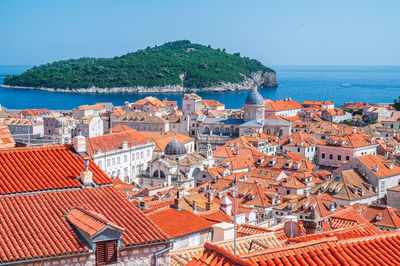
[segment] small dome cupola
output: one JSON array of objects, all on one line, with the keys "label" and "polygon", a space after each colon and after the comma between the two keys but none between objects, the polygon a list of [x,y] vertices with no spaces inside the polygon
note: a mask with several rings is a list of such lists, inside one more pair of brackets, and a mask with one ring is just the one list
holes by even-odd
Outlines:
[{"label": "small dome cupola", "polygon": [[262,95],[258,92],[257,88],[255,88],[248,94],[245,100],[245,105],[264,105],[264,100]]},{"label": "small dome cupola", "polygon": [[182,155],[186,154],[186,149],[183,143],[179,142],[176,138],[176,135],[174,139],[174,140],[168,143],[165,148],[164,153],[166,155]]}]

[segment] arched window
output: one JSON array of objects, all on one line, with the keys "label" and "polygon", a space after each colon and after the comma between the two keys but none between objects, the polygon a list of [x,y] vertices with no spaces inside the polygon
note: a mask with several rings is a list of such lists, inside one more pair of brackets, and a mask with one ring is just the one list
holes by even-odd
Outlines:
[{"label": "arched window", "polygon": [[157,169],[153,174],[153,177],[165,178],[165,175],[163,171],[160,171],[160,175],[158,170]]}]

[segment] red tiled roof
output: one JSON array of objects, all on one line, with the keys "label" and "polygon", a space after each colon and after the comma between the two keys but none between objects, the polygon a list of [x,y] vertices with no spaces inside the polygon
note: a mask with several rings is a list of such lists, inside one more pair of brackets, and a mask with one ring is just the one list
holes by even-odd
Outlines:
[{"label": "red tiled roof", "polygon": [[361,237],[364,236],[368,236],[375,235],[381,233],[381,231],[369,223],[361,225],[357,225],[347,228],[337,229],[333,231],[321,232],[313,234],[308,234],[300,236],[294,238],[290,238],[286,241],[293,242],[303,242],[320,239],[320,238],[335,237],[339,240],[341,240]]},{"label": "red tiled roof", "polygon": [[42,116],[50,114],[50,111],[47,109],[27,109],[22,111],[19,113],[25,117],[30,116]]},{"label": "red tiled roof", "polygon": [[[38,191],[81,187],[81,183],[77,178],[85,168],[83,158],[77,158],[70,148],[70,146],[56,145],[45,146],[25,148],[15,148],[4,150],[0,150],[0,195]],[[93,180],[97,185],[111,184],[111,180],[94,162],[90,160],[89,170],[93,172]]]},{"label": "red tiled roof", "polygon": [[162,209],[157,210],[152,213],[147,214],[148,219],[149,218],[168,235],[169,238],[173,238],[196,232],[206,229],[211,227],[214,223],[207,220],[191,212],[184,209],[178,210],[173,208],[167,207]]},{"label": "red tiled roof", "polygon": [[282,138],[280,144],[282,145],[289,146],[308,147],[317,145],[320,141],[318,139],[302,131],[297,131],[288,136]]},{"label": "red tiled roof", "polygon": [[[388,227],[397,230],[400,226],[400,211],[396,209],[388,207],[387,205],[379,204],[368,205],[366,204],[356,204],[352,206],[368,221],[376,226]],[[378,215],[381,219],[376,219]]]},{"label": "red tiled roof", "polygon": [[121,238],[121,246],[130,246],[165,241],[168,237],[155,225],[136,207],[111,186],[97,188],[65,190],[55,192],[27,194],[4,197],[0,197],[0,263],[64,255],[77,253],[88,252],[88,249],[70,225],[65,216],[75,207],[92,211],[102,215],[112,223],[126,229]]},{"label": "red tiled roof", "polygon": [[271,230],[261,227],[251,225],[247,224],[243,224],[239,226],[238,227],[237,232],[239,237],[266,233],[273,232],[273,230]]},{"label": "red tiled roof", "polygon": [[158,131],[140,131],[141,134],[146,137],[150,139],[152,139],[156,146],[155,147],[155,151],[164,151],[167,144],[175,139],[175,136],[178,141],[183,143],[184,144],[188,143],[194,140],[193,139],[193,138],[174,132],[170,131],[166,132]]},{"label": "red tiled roof", "polygon": [[135,130],[127,126],[122,124],[119,124],[115,126],[108,130],[108,132],[115,133],[123,132],[128,131],[133,131]]},{"label": "red tiled roof", "polygon": [[233,218],[220,209],[214,209],[212,210],[206,211],[198,213],[197,214],[197,215],[206,219],[212,222],[218,223],[225,222],[229,223],[233,221]]},{"label": "red tiled roof", "polygon": [[[396,175],[400,174],[400,167],[397,166],[393,164],[392,165],[384,163],[384,161],[377,157],[378,156],[368,155],[358,156],[356,159],[360,161],[362,163],[372,171],[374,172],[377,177],[382,178],[394,175]],[[389,168],[391,167],[392,169]]]},{"label": "red tiled roof", "polygon": [[7,125],[0,123],[0,149],[6,148],[10,148],[15,147],[15,141]]},{"label": "red tiled roof", "polygon": [[265,107],[266,111],[278,111],[296,109],[301,109],[302,107],[302,105],[296,101],[288,99],[286,100],[276,100],[274,101],[267,99],[264,100],[265,103]]},{"label": "red tiled roof", "polygon": [[389,232],[381,235],[362,237],[358,241],[348,240],[337,242],[337,238],[323,238],[317,241],[313,241],[266,250],[240,255],[243,258],[247,258],[252,265],[391,265],[389,264],[397,265],[400,258],[400,236],[396,233]]},{"label": "red tiled roof", "polygon": [[187,266],[201,266],[205,265],[226,266],[249,266],[254,265],[236,256],[224,249],[210,243],[205,243],[203,252],[198,254],[194,259],[187,264]]},{"label": "red tiled roof", "polygon": [[116,133],[93,137],[87,139],[88,152],[91,154],[95,154],[99,152],[107,152],[113,150],[121,149],[124,141],[127,141],[128,147],[132,147],[137,145],[146,144],[150,141],[136,130],[127,131]]},{"label": "red tiled roof", "polygon": [[121,227],[110,221],[103,215],[92,211],[77,207],[73,207],[69,213],[66,216],[69,222],[82,231],[86,232],[88,235],[92,236],[99,232],[108,226],[113,227],[123,232],[124,228]]}]

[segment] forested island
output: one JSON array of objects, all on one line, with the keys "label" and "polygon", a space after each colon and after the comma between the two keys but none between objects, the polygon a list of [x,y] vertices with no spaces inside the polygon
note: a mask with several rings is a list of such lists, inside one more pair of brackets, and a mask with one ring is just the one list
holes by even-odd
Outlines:
[{"label": "forested island", "polygon": [[250,89],[255,86],[278,87],[275,71],[265,66],[257,60],[246,57],[241,57],[239,53],[229,54],[223,49],[214,49],[209,46],[192,43],[186,40],[165,43],[160,46],[151,47],[121,56],[112,58],[86,58],[64,60],[33,67],[18,76],[8,76],[3,80],[6,86],[17,88],[30,88],[57,91],[71,92],[103,92],[107,93],[120,92],[157,92],[180,91],[197,91],[201,90],[218,91],[230,91]]}]

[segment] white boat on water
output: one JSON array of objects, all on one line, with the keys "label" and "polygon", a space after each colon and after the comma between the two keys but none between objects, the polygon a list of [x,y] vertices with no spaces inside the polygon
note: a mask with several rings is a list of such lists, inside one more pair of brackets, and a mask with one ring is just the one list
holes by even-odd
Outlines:
[{"label": "white boat on water", "polygon": [[351,84],[346,83],[342,83],[341,86],[351,86]]}]

